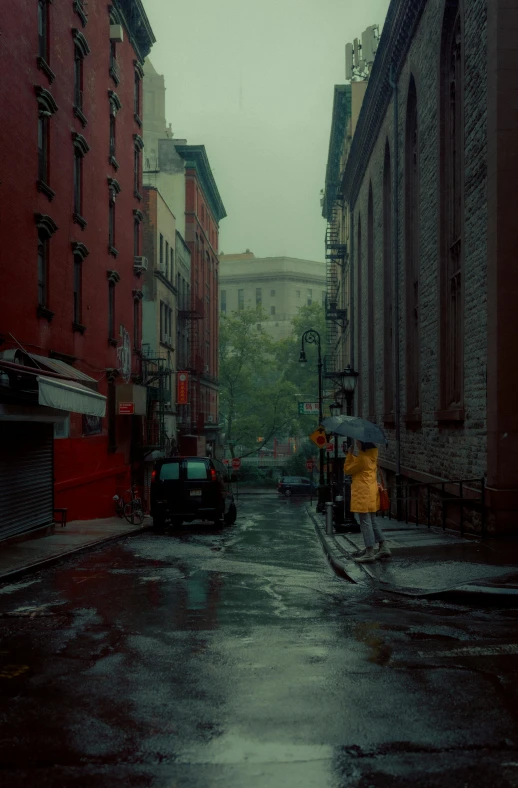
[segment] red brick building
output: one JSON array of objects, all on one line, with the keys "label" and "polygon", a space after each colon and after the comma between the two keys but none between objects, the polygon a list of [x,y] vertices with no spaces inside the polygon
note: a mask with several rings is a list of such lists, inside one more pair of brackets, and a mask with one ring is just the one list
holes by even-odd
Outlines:
[{"label": "red brick building", "polygon": [[[185,225],[186,241],[191,253],[191,368],[193,375],[190,387],[190,422],[180,422],[180,448],[184,451],[194,451],[194,438],[206,438],[206,451],[213,454],[217,452],[218,420],[218,258],[219,222],[227,215],[213,177],[204,145],[175,144],[176,150],[185,161]],[[196,450],[200,452],[198,440]]]},{"label": "red brick building", "polygon": [[[27,467],[30,444],[20,449],[25,433],[40,432],[47,464],[42,475],[48,480],[49,424],[65,416],[55,433],[53,455],[54,499],[50,499],[45,481],[45,512],[35,518],[26,512],[26,528],[13,521],[5,529],[0,521],[0,534],[44,524],[50,506],[68,507],[68,518],[104,517],[113,513],[112,495],[129,485],[132,438],[139,436],[139,418],[119,414],[118,402],[138,399],[131,375],[139,372],[141,294],[140,290],[141,152],[141,64],[155,40],[140,0],[112,0],[111,7],[99,0],[8,0],[3,9],[0,66],[9,77],[0,88],[6,110],[1,123],[0,194],[0,264],[2,287],[0,293],[0,452],[2,482],[17,470],[11,453],[20,450],[20,462]],[[45,409],[35,383],[35,368],[40,377],[59,373],[57,380],[82,382],[95,394],[107,397],[106,416],[95,416],[77,400]],[[26,380],[33,399],[23,399],[19,383]],[[13,376],[11,363],[22,363],[23,375]],[[19,494],[33,496],[29,481]],[[6,500],[0,509],[12,508],[12,502]]]}]

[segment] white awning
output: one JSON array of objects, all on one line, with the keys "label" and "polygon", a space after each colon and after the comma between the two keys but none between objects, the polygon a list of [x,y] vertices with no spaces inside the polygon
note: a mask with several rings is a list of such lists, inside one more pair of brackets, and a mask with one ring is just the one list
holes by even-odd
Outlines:
[{"label": "white awning", "polygon": [[40,405],[71,412],[100,417],[104,417],[106,412],[106,397],[76,382],[55,379],[38,375],[38,401]]}]

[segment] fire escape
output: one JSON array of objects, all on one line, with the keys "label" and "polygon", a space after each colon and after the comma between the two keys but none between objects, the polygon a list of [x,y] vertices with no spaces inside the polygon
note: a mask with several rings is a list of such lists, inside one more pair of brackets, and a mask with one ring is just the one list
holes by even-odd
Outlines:
[{"label": "fire escape", "polygon": [[171,411],[171,393],[170,384],[172,369],[171,355],[169,351],[157,352],[144,345],[142,349],[142,381],[147,389],[147,413],[144,425],[143,444],[144,457],[156,452],[168,453],[170,446],[170,440],[165,427],[165,416]]},{"label": "fire escape", "polygon": [[198,351],[201,346],[200,339],[205,315],[204,302],[193,293],[186,296],[184,303],[179,305],[178,318],[180,330],[185,332],[187,339],[185,346],[181,350],[181,357],[179,357],[179,369],[189,370],[191,377],[189,385],[189,405],[179,406],[180,411],[178,423],[180,433],[184,435],[200,433],[199,427],[201,421],[201,432],[203,432],[204,420],[204,414],[200,413],[200,381],[205,368],[204,360]]},{"label": "fire escape", "polygon": [[340,290],[344,269],[348,261],[347,245],[341,241],[340,220],[342,205],[337,198],[333,203],[327,224],[325,241],[326,249],[326,345],[325,373],[333,374],[339,369],[338,350],[343,333],[347,328],[347,309],[339,308],[339,304],[343,301],[343,295]]}]

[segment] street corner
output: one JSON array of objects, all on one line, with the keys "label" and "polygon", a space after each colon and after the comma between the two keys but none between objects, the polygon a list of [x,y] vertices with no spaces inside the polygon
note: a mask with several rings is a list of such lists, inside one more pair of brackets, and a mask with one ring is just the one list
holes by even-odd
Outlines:
[{"label": "street corner", "polygon": [[318,514],[314,512],[308,507],[306,507],[307,513],[315,528],[315,530],[320,541],[325,555],[332,569],[337,575],[351,583],[356,584],[365,581],[366,577],[360,566],[355,563],[351,556],[338,546],[337,540],[335,535],[326,534],[325,529],[325,519]]}]

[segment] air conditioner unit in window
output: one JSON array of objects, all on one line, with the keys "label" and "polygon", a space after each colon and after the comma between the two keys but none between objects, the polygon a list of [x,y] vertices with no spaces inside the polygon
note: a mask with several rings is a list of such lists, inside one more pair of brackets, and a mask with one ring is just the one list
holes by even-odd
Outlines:
[{"label": "air conditioner unit in window", "polygon": [[207,422],[209,423],[213,423],[213,420],[214,418],[212,414],[208,414],[207,417]]},{"label": "air conditioner unit in window", "polygon": [[119,43],[123,43],[123,29],[122,25],[118,24],[110,24],[110,40]]},{"label": "air conditioner unit in window", "polygon": [[144,256],[134,256],[134,272],[137,276],[148,269],[148,258]]},{"label": "air conditioner unit in window", "polygon": [[209,371],[209,366],[207,363],[205,366],[205,372],[208,373]]}]

